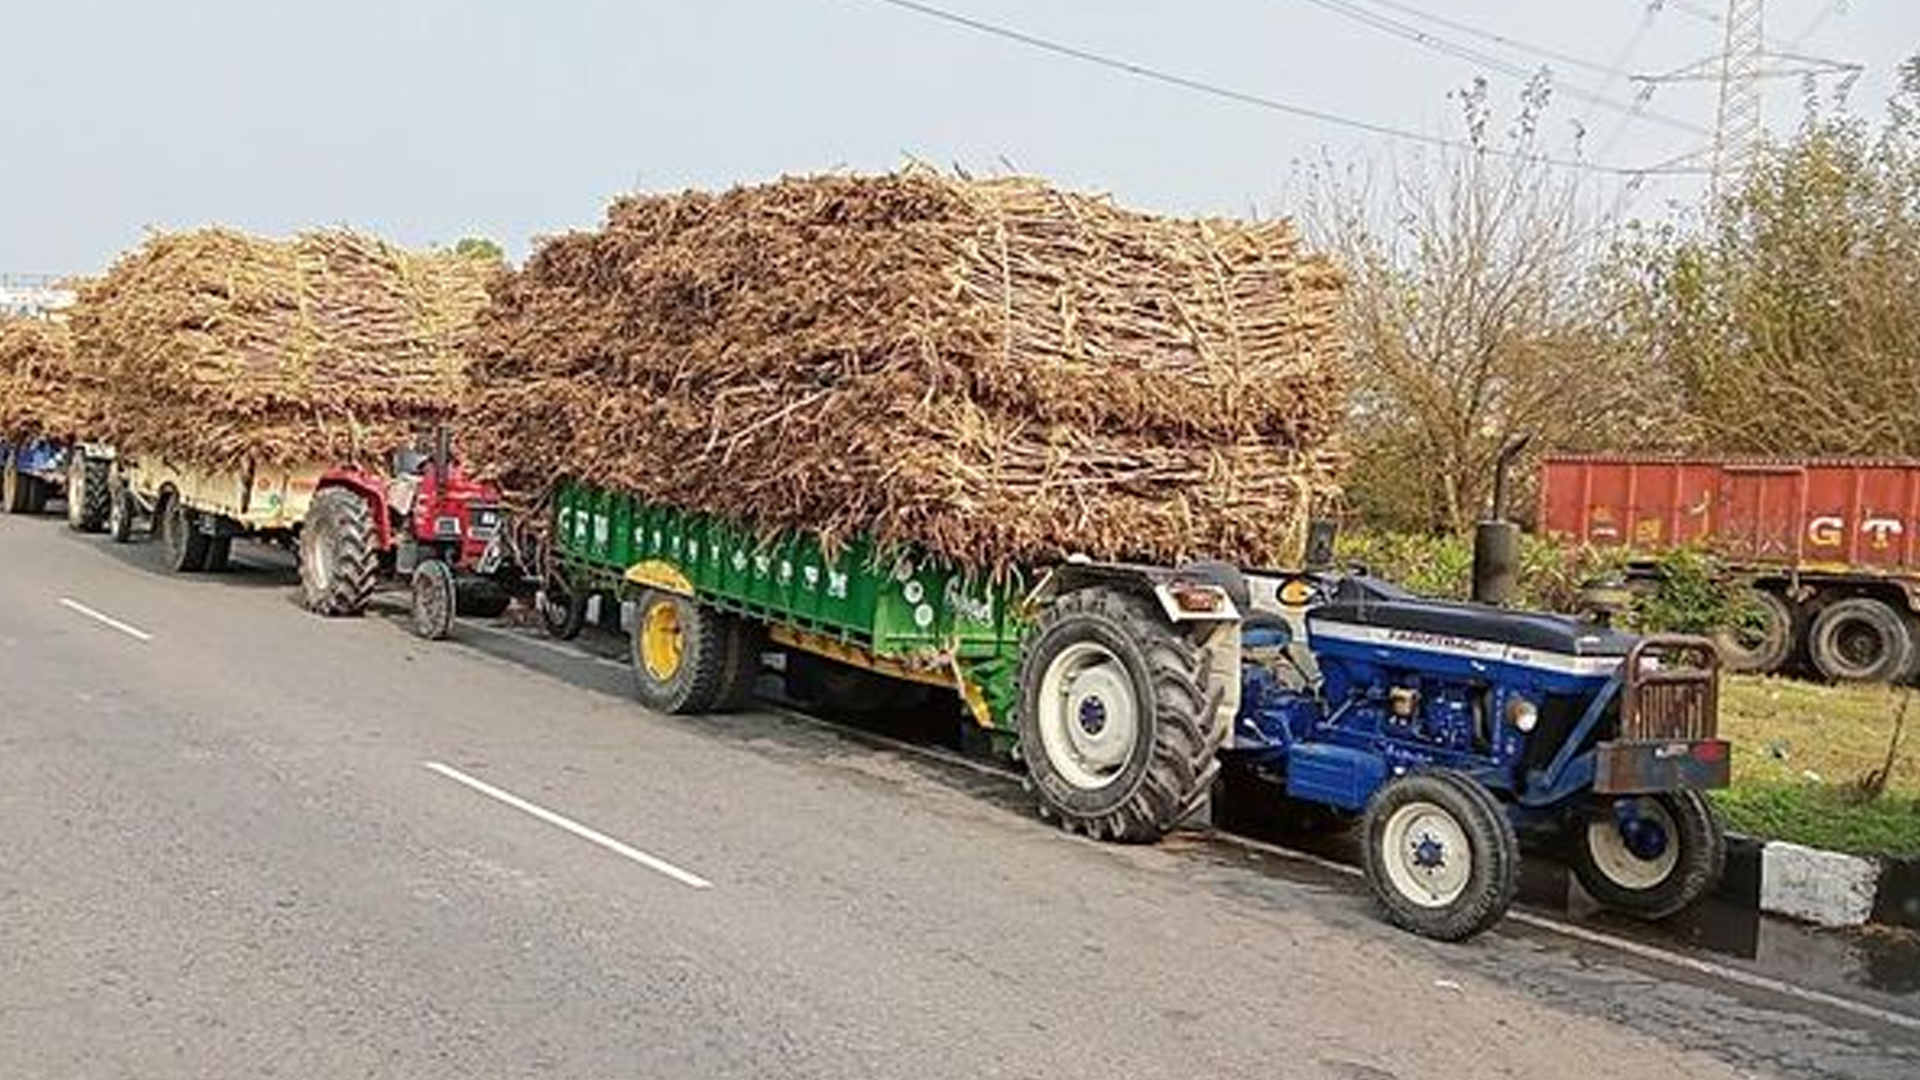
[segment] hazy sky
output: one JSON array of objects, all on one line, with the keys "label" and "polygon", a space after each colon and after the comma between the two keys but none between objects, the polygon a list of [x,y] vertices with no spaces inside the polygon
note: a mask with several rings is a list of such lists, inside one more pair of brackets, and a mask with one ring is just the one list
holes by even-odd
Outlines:
[{"label": "hazy sky", "polygon": [[[910,156],[989,172],[1010,164],[1160,211],[1283,213],[1294,163],[1329,153],[1339,160],[1408,151],[1385,137],[1152,83],[966,30],[874,0],[334,0],[299,4],[261,0],[0,0],[0,272],[96,272],[147,229],[222,223],[268,233],[345,223],[412,245],[489,235],[521,254],[535,235],[595,224],[608,197],[624,190],[721,186],[795,171],[892,168]],[[1573,156],[1575,124],[1584,122],[1586,158],[1642,167],[1701,146],[1715,108],[1710,87],[1663,86],[1640,118],[1574,98],[1582,90],[1628,105],[1636,90],[1624,73],[1669,71],[1717,48],[1722,0],[925,0],[934,6],[1246,93],[1428,134],[1459,135],[1453,92],[1484,72],[1503,105],[1514,101],[1521,78],[1363,24],[1339,8],[1420,26],[1441,44],[1493,54],[1509,68],[1551,66],[1562,89],[1546,128],[1554,151]],[[1775,43],[1868,65],[1852,99],[1877,114],[1897,61],[1920,47],[1920,0],[1770,0],[1766,23]],[[1552,60],[1396,11],[1395,4],[1565,55]],[[1767,118],[1778,129],[1797,116],[1797,83],[1769,84]],[[1691,182],[1667,179],[1642,186],[1632,209],[1652,214]]]}]

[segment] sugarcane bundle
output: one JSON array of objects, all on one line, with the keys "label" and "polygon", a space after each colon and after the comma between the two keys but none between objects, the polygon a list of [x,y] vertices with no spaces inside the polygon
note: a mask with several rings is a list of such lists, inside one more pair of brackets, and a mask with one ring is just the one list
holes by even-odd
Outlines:
[{"label": "sugarcane bundle", "polygon": [[107,275],[83,288],[71,319],[81,351],[100,357],[110,371],[112,436],[123,449],[208,468],[369,461],[451,414],[464,387],[465,346],[495,263],[449,252],[413,253],[350,231],[328,229],[281,241],[214,228],[153,237],[117,262]]},{"label": "sugarcane bundle", "polygon": [[64,322],[42,317],[0,317],[0,440],[17,445],[38,440],[73,441],[97,437],[103,425],[103,382],[94,366],[82,363],[75,350],[72,336]]},{"label": "sugarcane bundle", "polygon": [[1265,564],[1295,557],[1307,512],[1332,489],[1339,456],[1331,444],[1344,405],[1338,315],[1341,277],[1325,260],[1305,252],[1288,222],[1174,221],[1021,178],[970,180],[913,170],[891,175],[794,178],[725,192],[625,198],[614,203],[601,230],[548,239],[521,272],[497,280],[477,337],[465,436],[472,459],[527,499],[568,477],[622,488],[654,500],[775,529],[916,545],[962,564],[995,567],[1073,554],[1166,561],[1203,555]]}]

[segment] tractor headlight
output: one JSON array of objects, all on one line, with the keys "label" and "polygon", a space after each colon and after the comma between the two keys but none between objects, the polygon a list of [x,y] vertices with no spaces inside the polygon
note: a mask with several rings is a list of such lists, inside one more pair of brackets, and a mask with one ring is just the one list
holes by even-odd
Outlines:
[{"label": "tractor headlight", "polygon": [[1514,698],[1509,700],[1507,707],[1508,720],[1516,729],[1523,733],[1530,733],[1537,725],[1539,717],[1538,708],[1533,702],[1523,698]]}]

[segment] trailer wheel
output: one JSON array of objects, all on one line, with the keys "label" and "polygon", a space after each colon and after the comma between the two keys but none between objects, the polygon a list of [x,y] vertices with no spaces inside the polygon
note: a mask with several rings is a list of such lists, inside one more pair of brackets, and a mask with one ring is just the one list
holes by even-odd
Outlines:
[{"label": "trailer wheel", "polygon": [[26,514],[31,512],[31,494],[34,478],[20,471],[14,453],[9,450],[5,455],[4,464],[0,466],[0,509],[9,514]]},{"label": "trailer wheel", "polygon": [[69,527],[77,532],[98,533],[107,527],[111,504],[108,462],[87,456],[76,448],[70,457],[67,482],[66,498]]},{"label": "trailer wheel", "polygon": [[1640,919],[1659,920],[1680,912],[1717,886],[1725,866],[1726,844],[1723,829],[1707,798],[1696,791],[1682,791],[1614,799],[1599,798],[1584,814],[1572,837],[1571,866],[1583,889],[1602,906]]},{"label": "trailer wheel", "polygon": [[231,566],[231,554],[233,537],[229,535],[210,536],[204,570],[209,573],[227,573]]},{"label": "trailer wheel", "polygon": [[1871,597],[1848,597],[1823,607],[1813,620],[1808,641],[1810,659],[1823,676],[1838,682],[1892,682],[1912,671],[1916,647],[1913,629],[1907,620],[1887,603]]},{"label": "trailer wheel", "polygon": [[374,524],[366,500],[353,491],[338,487],[321,490],[312,500],[299,535],[299,560],[304,606],[315,613],[332,617],[358,615],[363,611],[373,591],[378,573],[378,558],[374,541]]},{"label": "trailer wheel", "polygon": [[1441,941],[1464,941],[1492,927],[1504,916],[1517,889],[1520,854],[1515,831],[1496,799],[1473,779],[1449,769],[1407,774],[1387,782],[1370,800],[1365,817],[1365,874],[1373,894],[1393,925]]},{"label": "trailer wheel", "polygon": [[1792,654],[1796,635],[1796,620],[1794,610],[1784,596],[1767,589],[1755,587],[1744,590],[1742,597],[1743,619],[1741,625],[1723,628],[1714,639],[1727,670],[1749,673],[1772,673],[1781,669]]},{"label": "trailer wheel", "polygon": [[134,497],[125,480],[117,474],[112,474],[108,480],[109,496],[109,509],[107,528],[110,539],[116,543],[126,544],[132,542],[137,511]]},{"label": "trailer wheel", "polygon": [[414,634],[426,640],[442,640],[451,635],[457,612],[457,588],[451,568],[440,559],[429,559],[416,566],[411,578],[411,601],[410,624]]},{"label": "trailer wheel", "polygon": [[1208,655],[1144,597],[1104,587],[1091,587],[1060,597],[1042,613],[1023,645],[1016,725],[1030,783],[1040,798],[1042,812],[1070,830],[1124,842],[1152,842],[1179,823],[1207,795],[1218,766],[1214,756],[1223,734],[1215,723],[1219,690],[1209,686]]},{"label": "trailer wheel", "polygon": [[724,708],[740,656],[734,617],[701,605],[689,598],[657,590],[647,590],[640,595],[631,641],[631,655],[639,701],[657,712],[682,715],[714,712]]},{"label": "trailer wheel", "polygon": [[786,680],[789,695],[808,706],[831,713],[856,717],[868,717],[915,710],[928,705],[933,689],[925,684],[889,677],[806,652],[795,650],[788,653]]},{"label": "trailer wheel", "polygon": [[197,527],[195,513],[181,502],[177,495],[164,496],[159,515],[160,533],[164,548],[167,568],[175,573],[197,573],[206,570],[211,538]]}]

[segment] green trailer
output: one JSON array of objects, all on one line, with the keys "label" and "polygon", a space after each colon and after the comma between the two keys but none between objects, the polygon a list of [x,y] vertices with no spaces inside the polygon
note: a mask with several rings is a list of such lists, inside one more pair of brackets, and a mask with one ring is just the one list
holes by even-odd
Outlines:
[{"label": "green trailer", "polygon": [[1040,745],[1044,753],[1021,753],[1045,813],[1088,835],[1127,840],[1152,840],[1192,811],[1206,796],[1238,705],[1241,587],[1205,567],[1182,570],[1075,562],[996,577],[855,538],[830,550],[805,534],[768,535],[746,524],[657,505],[614,490],[567,482],[554,495],[545,576],[546,601],[577,613],[585,596],[604,595],[637,605],[631,648],[638,695],[647,706],[677,715],[715,712],[745,704],[766,645],[839,662],[900,682],[951,688],[961,696],[975,725],[1011,747]]}]

